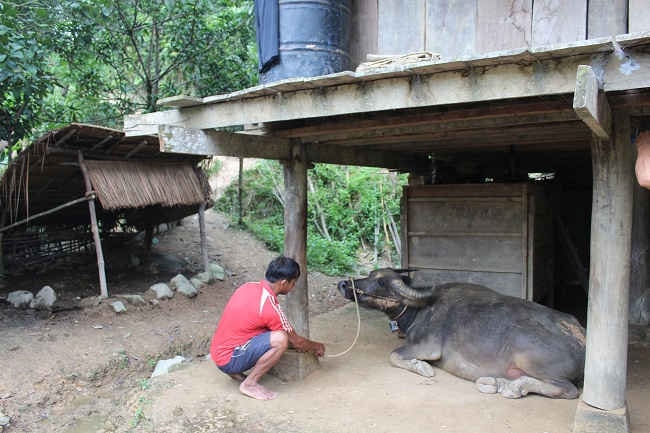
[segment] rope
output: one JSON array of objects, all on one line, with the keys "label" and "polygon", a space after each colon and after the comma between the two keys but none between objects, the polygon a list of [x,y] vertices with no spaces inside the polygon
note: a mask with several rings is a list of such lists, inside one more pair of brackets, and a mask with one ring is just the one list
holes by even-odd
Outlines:
[{"label": "rope", "polygon": [[328,355],[326,357],[333,358],[339,357],[349,352],[353,348],[357,341],[360,334],[360,315],[356,289],[354,285],[354,279],[350,278],[352,285],[352,290],[354,298],[356,310],[357,320],[357,328],[356,335],[352,343],[347,349],[342,352],[336,354]]}]

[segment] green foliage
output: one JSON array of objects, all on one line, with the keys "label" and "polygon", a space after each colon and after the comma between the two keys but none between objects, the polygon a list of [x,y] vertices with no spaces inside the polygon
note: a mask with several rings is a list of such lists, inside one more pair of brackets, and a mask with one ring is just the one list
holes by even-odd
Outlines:
[{"label": "green foliage", "polygon": [[11,146],[24,136],[29,141],[44,132],[71,122],[88,123],[120,128],[124,115],[139,111],[148,112],[157,110],[160,98],[182,94],[203,96],[239,90],[256,84],[256,48],[253,21],[253,0],[31,0],[27,2],[15,0],[0,0],[0,140],[7,140]]},{"label": "green foliage", "polygon": [[[376,255],[397,261],[400,248],[398,228],[401,192],[406,180],[406,175],[399,175],[372,168],[352,167],[342,167],[317,163],[309,173],[307,260],[310,267],[331,275],[340,275],[355,268],[358,251],[371,249]],[[272,250],[282,252],[284,244],[283,208],[283,174],[279,162],[263,161],[256,167],[244,173],[242,204],[245,225]],[[238,184],[233,182],[216,204],[217,209],[230,215],[234,219],[238,219]]]},{"label": "green foliage", "polygon": [[32,127],[37,123],[41,100],[51,87],[51,78],[48,74],[46,54],[40,48],[44,26],[41,20],[47,17],[47,11],[42,1],[23,2],[15,1],[1,1],[0,6],[0,139],[8,141],[8,147],[5,151],[5,155],[15,149],[15,144],[24,136],[29,133]]}]

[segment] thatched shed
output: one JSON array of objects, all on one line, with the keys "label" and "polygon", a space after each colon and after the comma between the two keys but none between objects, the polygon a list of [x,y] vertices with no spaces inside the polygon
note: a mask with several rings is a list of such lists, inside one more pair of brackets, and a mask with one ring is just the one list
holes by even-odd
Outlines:
[{"label": "thatched shed", "polygon": [[27,268],[90,248],[94,244],[99,257],[98,262],[102,269],[101,242],[107,240],[125,240],[145,229],[150,240],[153,227],[166,222],[174,221],[203,210],[209,201],[210,191],[206,176],[198,164],[203,158],[198,156],[161,153],[158,136],[125,137],[123,131],[83,124],[71,124],[63,128],[46,133],[25,149],[12,160],[0,179],[0,232],[4,272],[10,273],[21,268]]}]

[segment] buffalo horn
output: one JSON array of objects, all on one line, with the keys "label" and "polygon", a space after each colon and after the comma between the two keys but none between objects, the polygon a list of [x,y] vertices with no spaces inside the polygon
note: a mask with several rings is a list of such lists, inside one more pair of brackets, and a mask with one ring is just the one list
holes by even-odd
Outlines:
[{"label": "buffalo horn", "polygon": [[405,299],[411,301],[415,303],[420,303],[425,300],[429,298],[433,295],[434,289],[430,288],[422,290],[416,290],[412,288],[405,283],[400,279],[393,279],[392,284],[393,288]]}]

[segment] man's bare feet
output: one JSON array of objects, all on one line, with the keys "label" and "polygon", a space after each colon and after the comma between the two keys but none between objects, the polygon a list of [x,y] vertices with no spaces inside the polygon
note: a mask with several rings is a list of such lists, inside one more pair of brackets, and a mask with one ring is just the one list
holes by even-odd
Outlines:
[{"label": "man's bare feet", "polygon": [[236,373],[234,374],[229,374],[230,377],[234,380],[239,382],[243,382],[247,377],[245,374],[241,373]]},{"label": "man's bare feet", "polygon": [[277,397],[277,393],[269,390],[261,385],[257,383],[253,384],[249,384],[245,381],[240,384],[239,389],[243,394],[256,399],[261,400],[271,400]]}]

